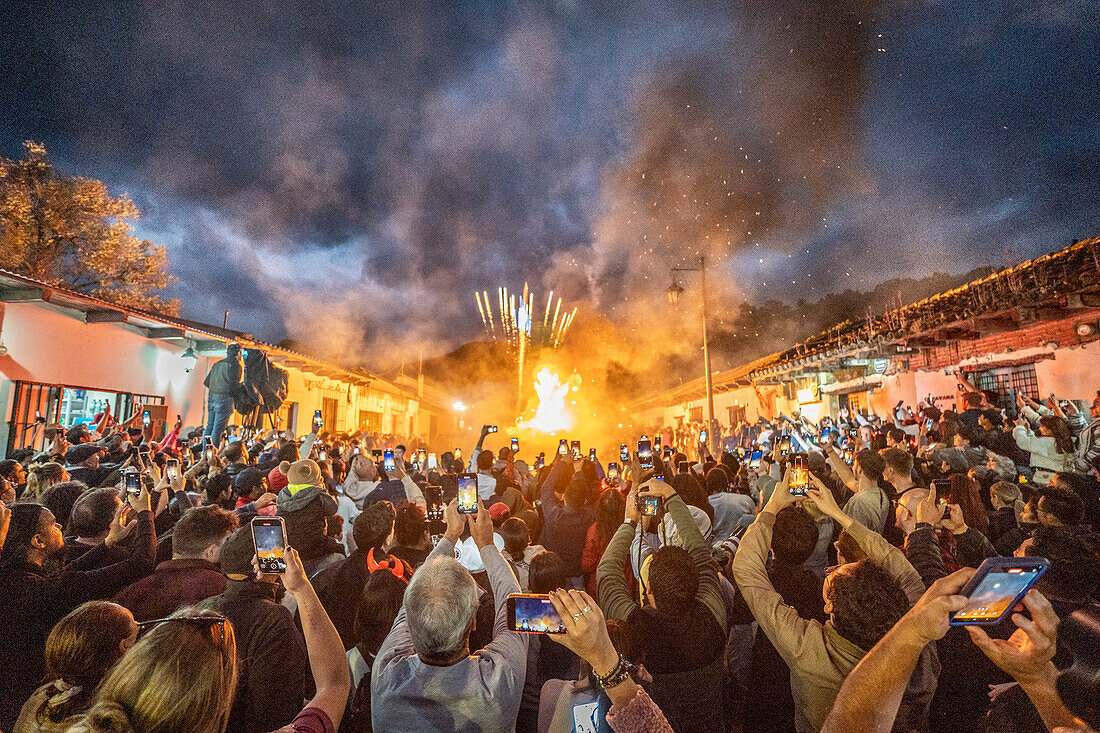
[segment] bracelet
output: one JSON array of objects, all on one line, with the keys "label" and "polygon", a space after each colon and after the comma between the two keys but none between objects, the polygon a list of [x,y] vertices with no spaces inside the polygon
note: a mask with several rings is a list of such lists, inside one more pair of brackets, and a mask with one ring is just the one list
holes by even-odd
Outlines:
[{"label": "bracelet", "polygon": [[602,676],[593,669],[593,674],[601,688],[605,689],[609,689],[617,686],[623,682],[634,668],[620,653],[616,666],[606,675]]}]

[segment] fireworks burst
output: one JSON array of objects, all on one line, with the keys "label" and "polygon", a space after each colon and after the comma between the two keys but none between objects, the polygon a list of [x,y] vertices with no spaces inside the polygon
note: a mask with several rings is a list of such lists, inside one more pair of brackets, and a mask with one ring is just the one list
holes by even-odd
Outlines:
[{"label": "fireworks burst", "polygon": [[577,307],[567,313],[562,313],[562,302],[560,298],[555,298],[552,290],[548,296],[541,321],[537,319],[537,306],[534,301],[534,297],[525,282],[520,298],[505,287],[498,288],[496,298],[496,313],[488,291],[475,292],[475,296],[486,334],[494,341],[502,340],[508,342],[514,353],[521,354],[531,348],[544,347],[557,348],[562,342],[570,327],[577,312]]}]

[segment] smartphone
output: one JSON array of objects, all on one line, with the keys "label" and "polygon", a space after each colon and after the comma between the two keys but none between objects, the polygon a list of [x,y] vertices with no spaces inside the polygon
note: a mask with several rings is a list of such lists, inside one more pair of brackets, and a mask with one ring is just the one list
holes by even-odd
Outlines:
[{"label": "smartphone", "polygon": [[791,477],[789,485],[789,492],[791,496],[798,497],[806,497],[809,483],[809,473],[804,464],[804,459],[800,456],[795,458],[795,462],[791,470]]},{"label": "smartphone", "polygon": [[570,442],[570,446],[572,454],[574,460],[578,460],[581,458],[580,447],[580,440],[574,440]]},{"label": "smartphone", "polygon": [[620,444],[620,460],[624,465],[630,461],[630,452],[628,446],[625,444]]},{"label": "smartphone", "polygon": [[848,447],[844,452],[843,456],[844,460],[847,465],[852,465],[854,458],[854,453],[852,449]]},{"label": "smartphone", "polygon": [[566,439],[562,439],[559,441],[558,452],[559,456],[563,457],[567,455],[569,451],[568,443]]},{"label": "smartphone", "polygon": [[663,498],[658,496],[648,495],[638,495],[636,505],[639,512],[644,516],[657,516],[663,504]]},{"label": "smartphone", "polygon": [[760,467],[761,461],[764,453],[760,450],[754,450],[750,456],[750,468],[757,469]]},{"label": "smartphone", "polygon": [[596,461],[597,459],[597,453],[595,448],[591,448],[589,452],[588,458],[592,461]]},{"label": "smartphone", "polygon": [[427,460],[427,468],[430,470],[438,470],[438,462],[437,457],[435,453],[429,453]]},{"label": "smartphone", "polygon": [[830,431],[831,430],[827,427],[821,430],[819,438],[819,443],[823,443],[827,441]]},{"label": "smartphone", "polygon": [[782,435],[779,441],[780,455],[785,456],[790,453],[791,445],[791,439],[789,435]]},{"label": "smartphone", "polygon": [[488,426],[487,427],[487,432],[490,433],[496,433],[498,430],[498,426],[492,425]]},{"label": "smartphone", "polygon": [[148,427],[151,423],[150,412],[148,410],[144,411],[143,410],[142,421],[144,427]]},{"label": "smartphone", "polygon": [[[641,464],[642,470],[651,470],[653,467],[653,448],[650,440],[644,438],[638,441],[638,458]],[[635,477],[634,481],[638,481],[640,477]]]},{"label": "smartphone", "polygon": [[606,474],[608,479],[619,479],[620,468],[618,463],[612,462],[607,465]]},{"label": "smartphone", "polygon": [[315,410],[313,421],[314,428],[319,431],[322,426],[323,428],[324,423],[321,410]]},{"label": "smartphone", "polygon": [[704,429],[700,431],[699,436],[699,443],[702,444],[706,443],[708,439],[708,431]]},{"label": "smartphone", "polygon": [[478,508],[477,477],[476,473],[460,473],[457,478],[458,488],[458,512],[461,514],[477,514]]},{"label": "smartphone", "polygon": [[944,506],[948,504],[952,491],[952,481],[949,479],[936,479],[932,481],[932,486],[936,491],[938,504]]},{"label": "smartphone", "polygon": [[395,470],[396,464],[393,450],[386,450],[384,453],[384,463],[383,463],[385,470],[390,471]]},{"label": "smartphone", "polygon": [[454,453],[455,460],[460,461],[462,460],[462,452],[460,448],[455,448]]},{"label": "smartphone", "polygon": [[544,467],[545,463],[545,454],[541,453],[536,460],[535,465],[535,469],[538,470]]},{"label": "smartphone", "polygon": [[445,511],[444,507],[438,504],[433,504],[428,507],[426,514],[427,521],[444,521],[445,517]]},{"label": "smartphone", "polygon": [[510,441],[511,450],[514,455],[519,449],[519,441],[517,437],[512,437]]},{"label": "smartphone", "polygon": [[175,479],[179,478],[179,463],[178,459],[170,458],[166,460],[165,469],[167,475],[169,479]]},{"label": "smartphone", "polygon": [[128,494],[136,495],[140,494],[141,488],[141,475],[137,470],[126,471],[124,478],[124,485],[125,489]]},{"label": "smartphone", "polygon": [[518,632],[533,633],[564,634],[565,630],[561,617],[550,601],[549,596],[542,594],[521,594],[508,595],[506,601],[508,624],[509,630]]},{"label": "smartphone", "polygon": [[426,450],[421,448],[417,450],[417,462],[419,466],[425,466],[427,459],[427,454]]},{"label": "smartphone", "polygon": [[692,464],[690,460],[685,460],[677,463],[677,473],[681,474],[685,474],[689,473]]},{"label": "smartphone", "polygon": [[203,445],[207,448],[212,448],[213,444],[211,436],[205,435],[202,439]]},{"label": "smartphone", "polygon": [[352,455],[355,456],[359,456],[361,453],[361,449],[358,447],[354,447]]},{"label": "smartphone", "polygon": [[960,593],[969,599],[967,607],[953,614],[950,625],[993,625],[1010,615],[1018,602],[1050,565],[1049,560],[1039,557],[994,557],[984,561]]},{"label": "smartphone", "polygon": [[662,448],[662,440],[660,435],[657,435],[653,440],[654,450],[660,451]]},{"label": "smartphone", "polygon": [[383,451],[376,449],[372,451],[372,456],[375,461],[380,460],[383,456]]},{"label": "smartphone", "polygon": [[928,431],[932,430],[934,424],[932,419],[930,418],[925,420],[925,427],[926,431]]},{"label": "smartphone", "polygon": [[268,574],[280,574],[286,571],[285,553],[287,542],[283,517],[256,517],[252,518],[251,527],[260,572]]}]

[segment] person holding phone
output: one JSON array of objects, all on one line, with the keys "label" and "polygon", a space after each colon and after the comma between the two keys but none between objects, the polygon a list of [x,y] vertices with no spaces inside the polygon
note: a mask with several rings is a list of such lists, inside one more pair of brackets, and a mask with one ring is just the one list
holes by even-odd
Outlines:
[{"label": "person holding phone", "polygon": [[326,534],[327,518],[337,515],[338,503],[324,488],[324,477],[317,463],[307,458],[291,464],[287,471],[288,485],[277,494],[277,515],[285,519],[289,543],[299,552],[308,570],[312,573],[343,557],[343,549],[335,539]]},{"label": "person holding phone", "polygon": [[[156,540],[150,496],[143,487],[137,496],[129,496],[120,507],[103,544],[91,550],[75,563],[61,567],[59,571],[49,569],[65,546],[62,530],[51,511],[43,505],[29,502],[11,506],[8,532],[0,559],[0,618],[4,618],[6,626],[5,651],[0,656],[0,730],[11,730],[23,704],[34,692],[44,677],[44,646],[49,632],[58,621],[85,601],[109,598],[127,585],[152,572],[156,558]],[[130,536],[130,552],[123,560],[94,570],[82,569],[116,553],[119,544]]]},{"label": "person holding phone", "polygon": [[[685,503],[672,486],[656,478],[632,489],[626,500],[624,520],[612,538],[598,566],[597,577],[601,605],[608,618],[624,620],[632,636],[644,645],[646,668],[654,678],[654,699],[674,729],[707,732],[725,731],[724,675],[723,658],[727,638],[725,605],[710,550]],[[640,605],[628,588],[624,567],[629,567],[630,548],[641,519],[637,496],[659,498],[680,537],[680,546],[666,545],[654,551],[642,566],[641,583],[646,602]],[[675,691],[689,688],[694,692],[689,698]],[[642,472],[637,460],[632,467],[635,477]]]},{"label": "person holding phone", "polygon": [[[405,593],[403,606],[372,667],[372,722],[375,730],[439,730],[472,729],[501,733],[513,730],[518,711],[527,661],[528,640],[525,634],[507,630],[507,596],[521,592],[513,571],[493,543],[493,523],[485,507],[478,507],[478,514],[466,517],[458,513],[457,501],[452,501],[446,509],[446,532],[421,568],[415,573]],[[496,606],[492,641],[476,655],[469,654],[469,636],[478,605],[476,581],[454,558],[455,546],[467,526],[483,562]]]},{"label": "person holding phone", "polygon": [[[859,562],[843,565],[826,578],[824,589],[825,611],[830,617],[826,623],[800,617],[794,609],[784,604],[767,574],[767,562],[776,514],[796,501],[788,489],[789,469],[742,539],[732,565],[733,577],[756,621],[791,670],[791,686],[796,706],[796,726],[798,730],[820,730],[845,677],[867,653],[925,592],[920,576],[901,551],[842,511],[827,487],[811,472],[807,500],[847,532],[867,556]],[[930,647],[921,652],[921,672],[909,694],[908,720],[926,719],[932,692],[935,688],[934,653]]]}]

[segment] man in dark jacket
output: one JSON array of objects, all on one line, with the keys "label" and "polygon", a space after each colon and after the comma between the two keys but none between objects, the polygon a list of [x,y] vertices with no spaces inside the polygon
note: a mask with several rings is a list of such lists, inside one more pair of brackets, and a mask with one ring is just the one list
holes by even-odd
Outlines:
[{"label": "man in dark jacket", "polygon": [[240,388],[242,376],[242,365],[239,357],[240,351],[240,344],[230,343],[227,347],[227,356],[213,365],[204,382],[208,392],[208,409],[207,422],[204,432],[204,437],[210,436],[215,445],[220,445],[234,410],[234,392]]},{"label": "man in dark jacket", "polygon": [[391,572],[407,581],[412,577],[413,569],[398,557],[387,554],[383,548],[392,543],[395,520],[395,508],[387,501],[380,501],[370,506],[356,517],[353,528],[353,536],[357,549],[352,555],[316,575],[312,582],[325,609],[340,634],[346,649],[350,649],[359,641],[355,632],[355,621],[363,589],[370,575],[379,570]]},{"label": "man in dark jacket", "polygon": [[337,514],[337,501],[323,490],[324,480],[319,467],[313,460],[303,459],[290,465],[287,470],[288,485],[277,495],[277,515],[285,519],[288,543],[297,550],[309,577],[339,560],[343,553],[343,549],[339,542],[326,534],[327,520]]},{"label": "man in dark jacket", "polygon": [[[0,730],[10,731],[24,703],[41,683],[45,674],[44,657],[45,641],[53,626],[68,613],[86,601],[110,598],[120,589],[151,571],[155,560],[156,540],[149,496],[144,489],[139,496],[130,498],[125,510],[121,509],[103,545],[93,548],[55,575],[48,575],[42,567],[47,558],[64,547],[62,532],[51,511],[39,504],[20,504],[13,507],[8,534],[0,561],[0,619],[4,619],[5,635],[3,652],[0,656]],[[123,561],[94,570],[84,569],[97,566],[98,558],[130,534],[133,534],[130,556]]]},{"label": "man in dark jacket", "polygon": [[225,592],[206,601],[202,605],[224,615],[234,626],[238,663],[238,686],[227,729],[236,733],[267,733],[290,723],[301,709],[310,673],[304,641],[287,609],[276,602],[278,577],[269,575],[256,576],[252,563],[255,548],[249,527],[241,527],[228,538],[221,548],[221,568],[227,579]]},{"label": "man in dark jacket", "polygon": [[564,561],[566,574],[573,580],[575,587],[583,588],[582,557],[588,530],[594,520],[593,508],[584,506],[584,499],[588,492],[581,472],[576,470],[571,479],[569,473],[572,463],[559,457],[555,462],[550,474],[542,485],[541,496],[544,524],[539,542],[549,551],[556,552]]},{"label": "man in dark jacket", "polygon": [[223,544],[239,523],[237,514],[215,506],[190,508],[173,528],[171,537],[172,559],[158,564],[153,574],[125,587],[114,600],[131,611],[137,622],[167,617],[181,608],[195,604],[225,591],[226,581],[216,564]]},{"label": "man in dark jacket", "polygon": [[113,473],[116,481],[118,476],[117,468],[113,466],[100,466],[100,459],[105,449],[101,446],[88,443],[84,443],[70,448],[65,455],[66,469],[72,481],[80,481],[92,488],[109,485]]}]

